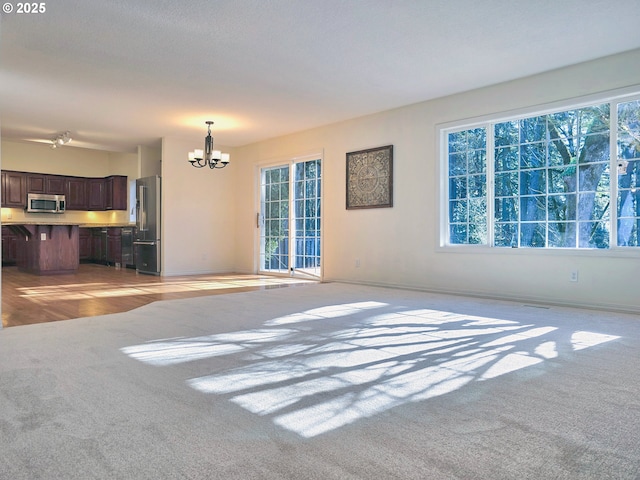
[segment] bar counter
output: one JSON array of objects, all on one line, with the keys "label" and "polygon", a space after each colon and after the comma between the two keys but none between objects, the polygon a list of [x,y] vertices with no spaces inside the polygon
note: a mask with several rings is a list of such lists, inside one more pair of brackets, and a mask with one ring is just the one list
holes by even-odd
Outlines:
[{"label": "bar counter", "polygon": [[2,223],[16,234],[17,240],[16,246],[17,252],[16,264],[19,270],[40,275],[71,273],[77,272],[79,265],[79,257],[78,253],[79,243],[79,226],[70,224],[59,224],[49,223],[27,224],[23,223],[19,224]]}]

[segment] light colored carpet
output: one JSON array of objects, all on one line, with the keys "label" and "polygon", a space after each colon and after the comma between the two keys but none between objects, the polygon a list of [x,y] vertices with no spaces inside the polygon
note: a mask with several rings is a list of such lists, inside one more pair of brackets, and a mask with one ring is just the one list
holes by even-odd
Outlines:
[{"label": "light colored carpet", "polygon": [[640,473],[640,316],[493,301],[372,287],[333,283],[154,303],[127,313],[0,330],[0,477],[4,479],[639,479]]}]

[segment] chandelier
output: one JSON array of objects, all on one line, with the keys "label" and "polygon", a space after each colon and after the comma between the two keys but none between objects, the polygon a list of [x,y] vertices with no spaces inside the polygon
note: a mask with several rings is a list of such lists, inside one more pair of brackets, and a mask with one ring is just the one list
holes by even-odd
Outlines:
[{"label": "chandelier", "polygon": [[193,167],[200,168],[207,166],[212,169],[215,168],[224,168],[230,162],[230,155],[227,153],[223,153],[219,150],[214,150],[213,138],[211,135],[211,125],[215,122],[211,121],[204,122],[208,125],[208,133],[205,139],[205,146],[204,150],[198,149],[188,153],[188,160]]},{"label": "chandelier", "polygon": [[52,141],[51,148],[54,149],[62,146],[68,144],[72,140],[70,136],[70,133],[71,132],[67,131],[62,134],[57,135],[56,137],[52,139]]}]

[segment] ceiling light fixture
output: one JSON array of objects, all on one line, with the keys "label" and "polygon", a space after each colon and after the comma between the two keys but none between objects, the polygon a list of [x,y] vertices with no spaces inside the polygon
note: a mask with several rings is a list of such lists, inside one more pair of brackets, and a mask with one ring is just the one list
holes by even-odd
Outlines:
[{"label": "ceiling light fixture", "polygon": [[188,160],[193,167],[200,168],[207,166],[212,169],[215,168],[224,168],[230,162],[230,155],[227,153],[223,153],[219,150],[214,150],[213,138],[211,135],[211,125],[215,122],[211,121],[204,122],[208,125],[208,133],[205,139],[205,146],[204,150],[197,149],[188,153]]},{"label": "ceiling light fixture", "polygon": [[70,133],[71,132],[67,131],[62,134],[57,135],[56,137],[52,139],[52,143],[51,148],[54,149],[62,146],[68,144],[72,140],[70,136]]}]

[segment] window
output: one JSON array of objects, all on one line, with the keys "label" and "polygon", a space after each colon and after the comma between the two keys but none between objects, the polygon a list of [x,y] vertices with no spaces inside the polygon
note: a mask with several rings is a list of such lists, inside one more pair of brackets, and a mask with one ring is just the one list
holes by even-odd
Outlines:
[{"label": "window", "polygon": [[577,248],[606,249],[613,245],[621,247],[639,246],[640,206],[640,100],[601,103],[538,115],[488,122],[463,129],[445,129],[443,134],[447,182],[447,205],[445,243],[451,245],[484,245],[515,248]]}]

